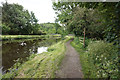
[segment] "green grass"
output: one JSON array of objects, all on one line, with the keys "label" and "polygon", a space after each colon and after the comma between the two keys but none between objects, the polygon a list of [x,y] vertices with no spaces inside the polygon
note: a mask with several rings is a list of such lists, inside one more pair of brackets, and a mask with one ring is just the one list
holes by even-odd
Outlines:
[{"label": "green grass", "polygon": [[51,38],[52,40],[52,38],[59,39],[62,37],[58,34],[54,35],[4,35],[0,36],[0,39],[1,37],[3,42],[1,43],[4,44],[14,42],[18,42],[27,41],[40,40],[46,40]]},{"label": "green grass", "polygon": [[53,45],[49,47],[48,52],[45,52],[40,54],[34,55],[36,56],[30,55],[34,57],[30,58],[32,57],[29,57],[29,60],[26,62],[22,64],[19,64],[18,70],[17,71],[13,70],[12,72],[9,72],[4,75],[3,74],[3,78],[55,78],[55,72],[58,68],[64,56],[65,51],[66,49],[64,44],[70,39],[70,37],[66,39],[61,41],[56,44]]},{"label": "green grass", "polygon": [[59,34],[56,34],[51,36],[55,37],[61,37],[61,35]]},{"label": "green grass", "polygon": [[101,40],[97,41],[99,40],[94,41],[96,40],[87,39],[86,37],[86,48],[83,48],[83,38],[80,38],[80,39],[76,37],[74,40],[74,41],[71,42],[71,45],[77,50],[80,55],[80,61],[82,66],[82,70],[84,74],[84,78],[109,78],[107,79],[112,78],[119,78],[119,72],[118,65],[119,67],[118,60],[118,55],[117,53],[118,49],[116,48],[117,47],[112,44],[114,43],[108,43],[104,41]]},{"label": "green grass", "polygon": [[48,35],[3,35],[1,36],[2,40],[8,40],[21,39],[25,39],[38,38],[46,38],[50,36]]},{"label": "green grass", "polygon": [[[82,70],[84,75],[84,78],[97,78],[96,71],[96,70],[93,63],[92,59],[89,58],[89,55],[85,47],[84,49],[83,46],[82,40],[84,39],[80,38],[80,40],[75,40],[78,38],[75,38],[74,41],[71,42],[71,44],[77,51],[80,55],[80,62],[82,66]],[[88,44],[90,41],[91,40],[86,40],[87,44],[88,46]]]}]

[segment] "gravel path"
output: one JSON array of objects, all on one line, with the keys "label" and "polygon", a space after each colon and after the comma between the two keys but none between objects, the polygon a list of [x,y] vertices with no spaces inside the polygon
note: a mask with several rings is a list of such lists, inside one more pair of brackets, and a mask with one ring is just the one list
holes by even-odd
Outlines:
[{"label": "gravel path", "polygon": [[71,40],[67,42],[66,45],[67,50],[64,58],[62,62],[59,70],[57,71],[56,72],[56,77],[59,78],[83,78],[83,74],[81,70],[82,69],[80,63],[79,55],[76,51],[70,44],[70,42],[73,40]]}]

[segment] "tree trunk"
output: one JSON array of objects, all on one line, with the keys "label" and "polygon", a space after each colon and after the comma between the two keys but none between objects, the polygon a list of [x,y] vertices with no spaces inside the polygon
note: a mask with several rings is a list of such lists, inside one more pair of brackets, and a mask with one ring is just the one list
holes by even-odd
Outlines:
[{"label": "tree trunk", "polygon": [[85,49],[85,27],[84,30],[84,35],[83,46]]}]

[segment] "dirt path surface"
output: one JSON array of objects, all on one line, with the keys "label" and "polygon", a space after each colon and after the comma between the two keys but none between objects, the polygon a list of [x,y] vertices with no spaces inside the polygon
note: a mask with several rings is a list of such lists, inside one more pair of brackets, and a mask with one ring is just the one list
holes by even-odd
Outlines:
[{"label": "dirt path surface", "polygon": [[82,69],[80,63],[79,55],[76,51],[70,44],[70,42],[73,40],[71,40],[67,42],[66,45],[67,50],[64,58],[62,62],[59,70],[57,71],[56,72],[56,77],[59,78],[83,78],[83,74],[81,70]]}]

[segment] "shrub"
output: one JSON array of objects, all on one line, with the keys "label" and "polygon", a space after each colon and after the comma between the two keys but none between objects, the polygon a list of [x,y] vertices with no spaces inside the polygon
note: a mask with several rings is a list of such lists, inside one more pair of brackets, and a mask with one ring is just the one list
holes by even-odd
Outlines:
[{"label": "shrub", "polygon": [[119,71],[118,68],[118,59],[117,48],[115,48],[115,46],[111,43],[107,43],[102,41],[99,41],[89,44],[87,48],[88,48],[89,56],[91,59],[92,57],[92,60],[97,70],[97,75],[98,77],[113,78],[117,78],[119,77],[118,72]]},{"label": "shrub", "polygon": [[3,24],[2,25],[2,34],[8,34],[10,30],[10,27]]}]

